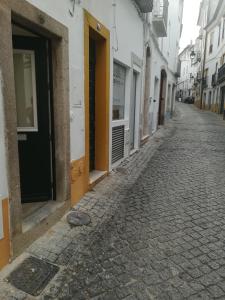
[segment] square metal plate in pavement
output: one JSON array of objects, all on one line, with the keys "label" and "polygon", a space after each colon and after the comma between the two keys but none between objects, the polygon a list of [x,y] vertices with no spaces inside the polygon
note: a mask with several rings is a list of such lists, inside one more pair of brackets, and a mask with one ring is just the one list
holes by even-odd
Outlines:
[{"label": "square metal plate in pavement", "polygon": [[38,296],[44,289],[53,277],[55,276],[59,269],[58,267],[47,262],[34,257],[29,257],[22,262],[9,276],[7,279],[9,283],[10,283],[17,288],[33,296]]}]

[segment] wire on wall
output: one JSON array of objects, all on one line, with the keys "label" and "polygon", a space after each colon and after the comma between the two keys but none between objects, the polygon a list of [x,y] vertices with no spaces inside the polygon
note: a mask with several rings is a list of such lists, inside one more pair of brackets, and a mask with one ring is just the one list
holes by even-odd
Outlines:
[{"label": "wire on wall", "polygon": [[113,35],[114,39],[113,44],[113,49],[116,53],[119,49],[118,35],[117,31],[116,18],[116,11],[117,5],[116,0],[113,0],[112,7],[113,5]]},{"label": "wire on wall", "polygon": [[74,17],[75,13],[75,6],[76,4],[80,4],[81,2],[81,0],[70,0],[71,4],[72,7],[69,9],[69,13],[71,17]]}]

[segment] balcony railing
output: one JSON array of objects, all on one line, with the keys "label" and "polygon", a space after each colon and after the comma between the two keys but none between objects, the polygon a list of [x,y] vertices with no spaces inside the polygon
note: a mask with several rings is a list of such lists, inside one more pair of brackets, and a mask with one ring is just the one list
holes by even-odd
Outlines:
[{"label": "balcony railing", "polygon": [[168,0],[154,0],[153,13],[153,17],[152,22],[156,33],[158,37],[166,37],[167,35],[167,31],[168,13],[168,8],[169,4]]},{"label": "balcony railing", "polygon": [[142,13],[147,13],[152,12],[153,6],[153,0],[135,0],[135,1],[139,8]]},{"label": "balcony railing", "polygon": [[225,65],[224,63],[220,69],[219,67],[218,74],[218,80],[217,78],[218,83],[220,83],[224,81],[225,81]]},{"label": "balcony railing", "polygon": [[211,83],[212,87],[215,87],[217,84],[217,73],[214,73],[212,76],[212,82]]}]

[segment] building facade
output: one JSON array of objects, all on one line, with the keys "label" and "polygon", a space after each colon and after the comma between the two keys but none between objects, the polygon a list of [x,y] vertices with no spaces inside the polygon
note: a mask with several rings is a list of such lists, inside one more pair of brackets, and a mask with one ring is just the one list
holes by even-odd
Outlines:
[{"label": "building facade", "polygon": [[[183,0],[177,1],[170,0],[172,1],[154,1],[153,12],[146,17],[145,26],[145,39],[146,43],[145,50],[145,68],[149,63],[150,67],[149,69],[150,83],[144,91],[145,93],[143,98],[144,102],[142,106],[142,117],[141,140],[144,140],[146,136],[153,134],[157,129],[159,125],[163,125],[165,121],[172,116],[175,106],[176,83],[179,71],[179,61],[178,57],[179,49],[179,43],[182,30]],[[146,110],[150,112],[146,116],[145,114]],[[148,78],[148,73],[145,79]]]},{"label": "building facade", "polygon": [[206,41],[206,45],[204,54],[205,58],[204,72],[204,76],[206,80],[206,85],[203,86],[203,99],[202,97],[203,108],[211,110],[220,114],[224,114],[224,101],[225,85],[224,81],[225,79],[224,75],[225,53],[225,16],[224,12],[225,8],[225,4],[224,1],[215,1],[212,8],[209,4],[208,13],[208,17],[207,24],[205,28]]},{"label": "building facade", "polygon": [[0,185],[0,268],[7,264],[14,255],[19,253],[52,224],[72,206],[76,204],[90,188],[105,176],[125,158],[136,151],[161,124],[172,115],[174,109],[175,87],[177,72],[177,56],[182,25],[183,0],[160,1],[122,0],[76,0],[72,1],[52,0],[6,0],[0,0],[0,34],[1,40],[0,55],[0,167],[2,178]]},{"label": "building facade", "polygon": [[214,1],[204,0],[201,2],[199,14],[198,23],[200,27],[200,33],[198,39],[197,49],[195,51],[195,55],[200,58],[197,70],[198,70],[195,79],[194,93],[196,94],[195,102],[198,107],[216,112],[220,114],[224,114],[224,84],[223,69],[225,53],[225,15],[224,13],[225,5],[224,1],[216,0]]}]

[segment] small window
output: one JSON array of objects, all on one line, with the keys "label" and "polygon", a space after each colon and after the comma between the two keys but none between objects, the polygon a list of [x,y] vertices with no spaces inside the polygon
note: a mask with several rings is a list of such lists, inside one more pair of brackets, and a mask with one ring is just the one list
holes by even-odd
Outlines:
[{"label": "small window", "polygon": [[36,102],[37,104],[36,93],[36,87],[35,64],[35,55],[34,51],[26,50],[14,50],[13,56],[14,62],[14,68],[15,90],[16,97],[17,119],[17,131],[38,131],[37,118],[37,109]]},{"label": "small window", "polygon": [[225,17],[222,22],[223,22],[222,36],[222,39],[224,39],[225,35]]},{"label": "small window", "polygon": [[126,72],[126,68],[117,63],[114,63],[113,82],[113,120],[119,120],[124,119],[125,115],[125,92]]},{"label": "small window", "polygon": [[214,33],[213,31],[210,35],[210,42],[209,49],[209,53],[210,55],[213,51],[213,47],[214,37]]}]

